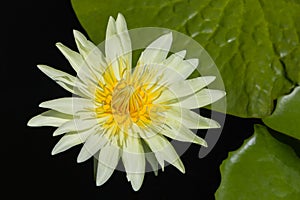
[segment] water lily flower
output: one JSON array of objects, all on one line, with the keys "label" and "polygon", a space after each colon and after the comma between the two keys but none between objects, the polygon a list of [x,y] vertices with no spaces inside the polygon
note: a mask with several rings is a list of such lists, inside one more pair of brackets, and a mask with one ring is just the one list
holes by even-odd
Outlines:
[{"label": "water lily flower", "polygon": [[29,126],[49,126],[58,127],[54,132],[54,136],[65,134],[53,149],[52,154],[57,154],[79,144],[84,144],[77,158],[77,162],[83,162],[94,156],[97,162],[96,181],[97,186],[104,184],[110,177],[121,159],[127,174],[127,178],[135,191],[139,190],[144,178],[146,162],[148,161],[156,174],[160,166],[163,170],[166,161],[185,173],[184,165],[169,140],[172,139],[185,142],[191,142],[207,147],[206,141],[193,133],[190,129],[201,129],[216,128],[220,126],[216,121],[201,116],[191,110],[208,105],[220,99],[225,95],[225,91],[207,89],[207,85],[214,81],[215,77],[209,76],[187,79],[196,68],[198,64],[198,59],[184,59],[186,52],[184,50],[168,56],[169,51],[172,44],[172,33],[164,34],[151,43],[142,53],[135,67],[132,66],[132,54],[131,41],[124,17],[120,13],[116,20],[110,16],[106,33],[105,48],[105,54],[82,34],[77,31],[73,31],[79,54],[58,42],[57,47],[67,59],[76,73],[76,77],[64,72],[45,65],[38,65],[39,69],[62,87],[74,95],[70,97],[65,97],[43,102],[39,106],[50,110],[32,118],[28,123]]}]

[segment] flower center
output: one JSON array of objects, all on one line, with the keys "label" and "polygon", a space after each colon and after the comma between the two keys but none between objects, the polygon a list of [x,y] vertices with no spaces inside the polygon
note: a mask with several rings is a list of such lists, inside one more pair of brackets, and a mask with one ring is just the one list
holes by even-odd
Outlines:
[{"label": "flower center", "polygon": [[104,82],[99,81],[99,86],[96,90],[95,96],[96,106],[96,114],[98,118],[102,118],[106,119],[102,123],[104,128],[113,128],[115,133],[120,131],[126,132],[131,127],[133,123],[137,124],[139,127],[144,128],[155,123],[162,123],[163,120],[161,115],[166,109],[152,103],[161,93],[164,87],[160,87],[156,84],[144,84],[147,77],[146,73],[141,76],[138,80],[133,80],[134,76],[121,79],[120,82],[116,79],[112,70],[109,69],[103,74]]},{"label": "flower center", "polygon": [[134,90],[133,86],[129,85],[123,80],[118,83],[114,89],[112,96],[111,106],[112,110],[112,114],[116,123],[120,126],[130,126],[131,124],[130,106],[129,105],[130,99],[131,99],[134,92]]}]

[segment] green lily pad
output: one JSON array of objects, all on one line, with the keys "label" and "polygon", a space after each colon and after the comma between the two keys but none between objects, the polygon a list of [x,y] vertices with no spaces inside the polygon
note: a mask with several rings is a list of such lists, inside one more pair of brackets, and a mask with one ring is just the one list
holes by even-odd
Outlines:
[{"label": "green lily pad", "polygon": [[216,62],[224,81],[227,92],[227,113],[242,117],[264,117],[270,115],[274,107],[273,101],[284,94],[288,93],[294,86],[296,82],[300,82],[300,49],[299,45],[300,25],[300,0],[278,0],[274,1],[266,0],[249,0],[245,1],[235,0],[170,0],[166,1],[154,0],[145,0],[141,1],[131,0],[84,0],[72,0],[73,7],[80,21],[92,40],[96,43],[101,42],[104,38],[108,17],[112,15],[116,17],[118,12],[123,13],[127,20],[129,28],[157,26],[173,29],[184,33],[192,37],[204,47]]},{"label": "green lily pad", "polygon": [[300,85],[293,90],[293,92],[285,96],[279,98],[277,102],[276,108],[272,115],[267,117],[263,119],[263,121],[266,125],[275,130],[286,134],[299,140],[300,140]]},{"label": "green lily pad", "polygon": [[245,142],[241,148],[229,154],[228,158],[220,166],[222,179],[221,184],[215,195],[217,200],[229,199],[227,200],[238,199],[256,200],[273,199],[299,199],[300,195],[300,160],[296,155],[292,148],[280,142],[272,137],[264,126],[259,125],[255,125],[255,132],[253,136],[247,140]]}]

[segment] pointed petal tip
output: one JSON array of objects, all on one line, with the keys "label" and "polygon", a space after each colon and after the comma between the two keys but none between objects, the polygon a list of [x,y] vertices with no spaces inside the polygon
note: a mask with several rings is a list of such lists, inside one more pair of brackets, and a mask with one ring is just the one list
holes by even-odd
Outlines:
[{"label": "pointed petal tip", "polygon": [[202,147],[207,147],[207,142],[203,139],[197,136],[196,137],[192,142],[199,145],[204,146]]},{"label": "pointed petal tip", "polygon": [[221,90],[219,90],[219,96],[218,100],[221,99],[226,96],[226,92]]},{"label": "pointed petal tip", "polygon": [[169,40],[172,41],[173,40],[173,36],[172,32],[170,32],[166,34],[161,37],[165,37]]},{"label": "pointed petal tip", "polygon": [[67,47],[60,42],[56,42],[58,43],[55,43],[55,45],[59,50],[60,52],[61,50],[62,54]]},{"label": "pointed petal tip", "polygon": [[54,147],[52,151],[51,152],[52,157],[54,155],[55,155],[59,153],[55,147]]},{"label": "pointed petal tip", "polygon": [[70,50],[70,49],[60,42],[56,42],[58,43],[55,43],[55,46],[65,55],[64,53],[68,50]]},{"label": "pointed petal tip", "polygon": [[173,35],[172,37],[172,32],[171,32],[164,34],[159,37],[158,38],[158,39],[153,42],[158,41],[162,42],[160,41],[166,41],[170,40],[171,41],[167,43],[171,44],[172,43]]},{"label": "pointed petal tip", "polygon": [[117,16],[117,20],[120,19],[124,19],[125,21],[125,18],[122,13],[118,13]]},{"label": "pointed petal tip", "polygon": [[80,41],[80,38],[84,37],[83,36],[83,34],[78,31],[74,29],[73,30],[73,34],[76,41]]},{"label": "pointed petal tip", "polygon": [[187,51],[185,50],[181,50],[183,51],[180,51],[176,53],[174,53],[178,56],[183,59],[185,58],[186,54]]},{"label": "pointed petal tip", "polygon": [[213,89],[207,89],[207,91],[208,91],[212,94],[210,94],[212,99],[214,100],[210,103],[212,104],[218,101],[224,97],[225,95],[226,97],[226,92],[221,90]]},{"label": "pointed petal tip", "polygon": [[56,136],[61,135],[61,133],[57,131],[54,131],[52,135],[52,136]]},{"label": "pointed petal tip", "polygon": [[106,30],[106,40],[110,38],[111,37],[116,34],[116,24],[115,20],[111,15],[108,20],[108,22]]},{"label": "pointed petal tip", "polygon": [[97,178],[96,182],[96,186],[100,186],[104,184],[105,182],[106,184],[106,182],[109,178],[106,179],[100,178],[101,179]]},{"label": "pointed petal tip", "polygon": [[76,161],[78,162],[76,163],[81,163],[85,161],[87,161],[81,157],[80,158],[80,154],[79,154]]},{"label": "pointed petal tip", "polygon": [[108,23],[115,22],[115,21],[114,17],[110,16],[108,22]]},{"label": "pointed petal tip", "polygon": [[185,172],[185,168],[182,162],[181,161],[181,165],[182,165],[180,170],[184,175],[186,171]]},{"label": "pointed petal tip", "polygon": [[48,72],[52,70],[51,67],[47,66],[48,65],[38,64],[37,66],[39,70],[46,74],[48,77],[50,75],[47,75]]},{"label": "pointed petal tip", "polygon": [[39,70],[40,70],[48,76],[50,75],[47,75],[47,71],[48,72],[52,70],[57,70],[55,69],[43,64],[38,64],[37,66]]},{"label": "pointed petal tip", "polygon": [[38,105],[38,106],[42,108],[46,108],[44,107],[47,106],[47,103],[45,102],[43,102]]},{"label": "pointed petal tip", "polygon": [[202,146],[207,148],[208,146],[207,142],[205,140],[204,142],[199,145],[203,145]]},{"label": "pointed petal tip", "polygon": [[211,128],[221,128],[221,125],[219,124],[220,123],[214,120],[213,119],[209,125]]},{"label": "pointed petal tip", "polygon": [[127,27],[127,23],[125,17],[120,13],[118,13],[118,15],[116,19],[116,28],[118,33],[120,34],[124,32],[127,32],[128,31]]},{"label": "pointed petal tip", "polygon": [[187,50],[185,49],[180,51],[177,53],[181,53],[185,55],[186,55]]},{"label": "pointed petal tip", "polygon": [[56,44],[55,42],[55,46],[59,48],[63,46],[64,46],[61,42],[57,42]]},{"label": "pointed petal tip", "polygon": [[80,31],[73,29],[73,34],[76,42],[79,43],[77,42],[82,43],[83,43],[83,41],[87,40],[85,36]]},{"label": "pointed petal tip", "polygon": [[81,35],[80,31],[79,31],[75,29],[73,29],[73,33],[76,37],[76,35]]},{"label": "pointed petal tip", "polygon": [[96,186],[100,186],[104,184],[106,182],[100,181],[97,180],[96,182]]},{"label": "pointed petal tip", "polygon": [[206,80],[210,83],[214,81],[215,79],[216,81],[216,76],[205,76]]},{"label": "pointed petal tip", "polygon": [[174,163],[171,164],[176,167],[178,170],[184,174],[185,173],[185,169],[184,165],[179,157]]},{"label": "pointed petal tip", "polygon": [[40,115],[38,115],[33,117],[27,122],[27,126],[32,127],[40,127],[44,125],[40,125],[38,122],[40,121],[38,119]]},{"label": "pointed petal tip", "polygon": [[34,127],[33,118],[35,117],[31,118],[27,123],[27,126],[32,127]]},{"label": "pointed petal tip", "polygon": [[136,175],[138,174],[134,175],[135,176],[137,175],[138,177],[139,178],[135,177],[132,177],[132,179],[128,178],[128,180],[129,180],[134,191],[137,192],[141,187],[144,179],[144,175],[143,173],[141,177],[140,175],[142,174]]},{"label": "pointed petal tip", "polygon": [[[87,161],[90,157],[94,157],[93,156],[92,154],[87,155],[85,151],[84,150],[84,154],[83,152],[82,149],[77,157],[77,163],[81,163]],[[87,148],[83,146],[82,148]]]},{"label": "pointed petal tip", "polygon": [[189,62],[192,66],[197,67],[199,63],[199,59],[195,58],[193,58],[185,61]]},{"label": "pointed petal tip", "polygon": [[132,187],[135,192],[139,191],[139,190],[141,187],[141,185],[136,185],[131,182]]},{"label": "pointed petal tip", "polygon": [[42,68],[43,70],[46,66],[47,65],[39,64],[37,66],[42,72]]},{"label": "pointed petal tip", "polygon": [[[173,163],[173,165],[183,174],[185,174],[185,168],[182,162],[180,160],[178,164]],[[176,165],[174,165],[174,164],[175,164]]]},{"label": "pointed petal tip", "polygon": [[209,124],[209,128],[212,129],[221,128],[221,126],[218,122],[214,121],[216,122]]}]

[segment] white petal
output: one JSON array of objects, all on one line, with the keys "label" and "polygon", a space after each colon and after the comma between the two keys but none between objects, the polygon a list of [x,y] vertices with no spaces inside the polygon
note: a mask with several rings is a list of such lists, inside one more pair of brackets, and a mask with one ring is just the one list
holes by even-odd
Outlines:
[{"label": "white petal", "polygon": [[154,153],[150,152],[149,152],[145,154],[146,160],[148,161],[152,168],[155,175],[157,176],[158,174],[158,162],[156,158]]},{"label": "white petal", "polygon": [[141,65],[148,64],[160,63],[165,59],[166,59],[168,53],[171,47],[172,41],[172,32],[169,33],[164,35],[160,37],[154,41],[143,51],[139,60],[139,63],[143,64]]},{"label": "white petal", "polygon": [[161,76],[162,74],[163,81],[168,83],[171,84],[178,81],[183,80],[185,80],[196,68],[198,64],[198,59],[194,59],[184,60],[183,59],[186,53],[186,51],[184,50],[173,54],[166,59],[161,62],[158,66],[160,70],[156,77]]},{"label": "white petal", "polygon": [[184,60],[181,65],[175,66],[176,67],[172,69],[174,69],[180,74],[182,75],[183,79],[185,79],[197,68],[199,61],[198,59],[190,59],[188,60]]},{"label": "white petal", "polygon": [[78,53],[72,50],[65,46],[61,43],[57,43],[56,45],[58,49],[59,49],[69,62],[70,64],[76,72],[77,74],[81,68],[85,66],[86,68],[86,65],[81,55]]},{"label": "white petal", "polygon": [[206,76],[204,77],[200,77],[192,79],[180,81],[178,81],[168,86],[167,90],[164,90],[164,91],[161,95],[156,101],[157,102],[164,102],[172,100],[179,100],[177,99],[183,97],[197,93],[198,91],[202,89],[213,81],[216,78],[213,76]]},{"label": "white petal", "polygon": [[167,59],[162,62],[162,65],[172,67],[172,66],[180,64],[183,60],[186,54],[186,50],[181,50],[183,51],[177,52],[175,53],[170,55]]},{"label": "white petal", "polygon": [[[60,43],[55,44],[67,59],[76,72],[77,73],[77,77],[86,85],[89,87],[86,87],[93,90],[94,89],[96,84],[97,84],[97,77],[99,77],[99,74],[94,74],[91,68],[88,67],[87,64],[83,58],[80,54],[74,51],[73,51],[62,44]],[[92,89],[91,86],[94,86]]]},{"label": "white petal", "polygon": [[[79,72],[76,84],[75,92],[82,94],[81,96],[89,99],[93,99],[94,98],[95,90],[97,86],[97,85],[93,79],[86,74],[88,73],[85,73],[89,70],[85,70],[85,72],[81,71]],[[81,73],[82,72],[84,73]]]},{"label": "white petal", "polygon": [[73,33],[77,47],[81,55],[84,57],[88,56],[88,55],[90,52],[92,50],[97,46],[93,44],[93,43],[88,40],[87,39],[82,33],[76,30],[73,30]]},{"label": "white petal", "polygon": [[137,173],[131,174],[127,173],[128,180],[129,178],[131,183],[133,189],[135,190],[133,191],[138,191],[140,188],[143,182],[144,178],[144,173]]},{"label": "white petal", "polygon": [[[151,83],[155,83],[159,80],[159,84],[163,85],[166,83],[168,83],[173,79],[177,81],[182,80],[182,76],[171,68],[167,66],[179,65],[178,64],[182,62],[183,62],[182,55],[186,52],[182,51],[184,53],[179,52],[175,54],[173,54],[168,58],[161,63],[155,63],[153,64],[149,63],[145,64],[143,63],[139,63],[138,68],[135,69],[135,73],[138,74],[148,73],[151,74],[151,78],[148,78],[148,82]],[[141,76],[143,75],[138,75]]]},{"label": "white petal", "polygon": [[225,96],[226,94],[225,92],[220,90],[206,89],[202,89],[194,95],[191,96],[187,98],[180,99],[180,102],[173,103],[170,105],[179,106],[185,108],[191,109],[203,107],[205,106],[213,103]]},{"label": "white petal", "polygon": [[42,126],[49,126],[58,127],[74,118],[72,117],[74,116],[65,114],[52,110],[50,110],[45,112],[30,119],[27,124],[29,126],[35,127]]},{"label": "white petal", "polygon": [[64,97],[66,98],[61,98],[48,101],[44,102],[42,102],[39,106],[43,108],[47,108],[51,109],[64,113],[68,114],[73,115],[77,112],[81,110],[86,110],[90,109],[90,110],[94,108],[92,101],[88,99],[83,98],[71,97]]},{"label": "white petal", "polygon": [[86,130],[94,127],[99,123],[98,120],[94,119],[73,119],[63,124],[58,128],[54,131],[53,136],[61,135],[61,134],[69,132],[79,132],[84,131]]},{"label": "white petal", "polygon": [[178,169],[183,173],[185,173],[185,171],[184,166],[172,145],[171,144],[164,136],[161,136],[157,134],[155,135],[151,135],[151,137],[147,137],[146,133],[141,132],[141,135],[152,151],[154,152],[157,159],[159,163],[162,167],[163,170],[164,166],[164,160],[165,160],[174,166]]},{"label": "white petal", "polygon": [[133,188],[136,192],[141,186],[144,178],[145,168],[145,158],[143,148],[141,142],[139,138],[135,138],[131,136],[129,136],[126,141],[126,143],[123,147],[123,150],[122,159],[127,175],[127,179],[130,181]]},{"label": "white petal", "polygon": [[93,110],[89,111],[81,111],[76,114],[76,121],[75,119],[76,124],[75,125],[80,128],[82,128],[86,126],[92,126],[97,124],[100,125],[102,124],[109,119],[110,116],[109,115],[101,117],[97,117],[97,115],[95,111]]},{"label": "white petal", "polygon": [[45,65],[38,65],[38,68],[49,77],[52,79],[59,85],[68,91],[74,94],[84,97],[89,97],[92,95],[86,95],[88,94],[81,91],[84,91],[80,88],[85,87],[82,83],[78,78],[68,74],[64,72]]},{"label": "white petal", "polygon": [[185,58],[186,54],[186,50],[181,50],[183,51],[176,52],[175,55],[183,59]]},{"label": "white petal", "polygon": [[185,127],[181,124],[174,120],[169,119],[167,120],[168,126],[167,128],[167,126],[159,132],[162,134],[172,139],[173,139],[184,142],[190,142],[194,143],[207,147],[207,145],[206,141],[195,134],[192,131]]},{"label": "white petal", "polygon": [[128,31],[126,21],[123,15],[119,13],[116,20],[116,29],[118,34],[120,38],[120,42],[122,47],[122,53],[126,63],[128,64],[128,67],[130,67],[129,71],[131,71],[131,61],[132,53],[131,40]]},{"label": "white petal", "polygon": [[172,118],[174,119],[188,128],[193,129],[205,129],[216,128],[220,128],[220,124],[217,122],[211,119],[203,117],[196,113],[188,109],[177,107],[173,107],[171,110],[170,108],[166,114],[168,118]]},{"label": "white petal", "polygon": [[45,65],[38,65],[37,67],[44,73],[62,87],[68,91],[74,94],[81,95],[81,93],[79,93],[74,90],[76,79],[75,77],[64,72]]},{"label": "white petal", "polygon": [[[127,28],[126,22],[124,18],[121,14],[119,14],[116,22],[111,16],[109,19],[106,33],[105,46],[105,52],[107,60],[108,63],[111,64],[115,75],[118,80],[122,78],[120,72],[121,71],[123,71],[126,67],[129,72],[131,71],[131,43]],[[122,69],[118,69],[121,68],[122,66]]]},{"label": "white petal", "polygon": [[[115,19],[114,18],[110,16],[109,18],[107,27],[106,32],[106,39],[108,39],[116,34],[117,34],[116,25]],[[104,48],[108,48],[110,47],[106,47]],[[106,51],[105,51],[106,53],[108,52]],[[106,57],[108,56],[107,54]]]},{"label": "white petal", "polygon": [[107,142],[107,138],[104,138],[106,137],[102,135],[102,131],[98,131],[95,133],[90,135],[84,144],[77,158],[77,161],[78,163],[83,162],[90,158],[91,157],[101,149]]},{"label": "white petal", "polygon": [[[118,15],[116,21],[116,27],[117,33],[127,32],[128,33],[128,31],[126,21],[124,17],[121,13],[118,13]],[[123,41],[122,42],[122,44],[125,44],[122,46],[125,46],[130,45],[131,47],[131,44],[130,39],[128,34],[128,37]],[[128,44],[123,43],[124,42],[129,42]],[[128,49],[126,50],[132,50],[130,49],[132,48]]]},{"label": "white petal", "polygon": [[110,17],[108,23],[106,32],[105,47],[105,53],[107,60],[108,63],[111,64],[115,75],[117,79],[120,79],[119,68],[118,58],[123,55],[122,46],[119,35],[117,34],[116,23],[113,17]]},{"label": "white petal", "polygon": [[186,96],[192,94],[193,94],[204,88],[204,87],[208,85],[215,80],[215,77],[213,76],[205,76],[203,77],[198,77],[193,79],[189,79],[184,81],[179,81],[169,86],[168,89],[174,92],[180,97]]},{"label": "white petal", "polygon": [[148,146],[147,144],[143,143],[143,147],[145,152],[145,157],[146,159],[149,163],[153,170],[155,175],[157,176],[158,174],[158,162],[155,156],[155,155]]},{"label": "white petal", "polygon": [[64,151],[72,147],[82,143],[85,142],[89,135],[93,133],[96,130],[92,129],[89,129],[89,130],[79,133],[69,133],[63,136],[55,146],[53,149],[51,154],[54,155]]},{"label": "white petal", "polygon": [[75,39],[77,47],[80,53],[86,61],[87,63],[96,75],[98,75],[102,74],[107,66],[107,64],[104,56],[98,47],[88,40],[86,38],[83,34],[78,31],[74,30],[73,32]]},{"label": "white petal", "polygon": [[185,60],[181,62],[176,63],[171,65],[172,64],[167,65],[167,69],[165,73],[166,74],[167,72],[168,76],[166,76],[168,83],[171,83],[176,82],[179,80],[185,80],[197,67],[198,63],[198,59],[188,59],[190,60]]},{"label": "white petal", "polygon": [[96,182],[97,186],[99,186],[103,184],[109,179],[117,165],[120,157],[120,152],[119,148],[113,145],[109,145],[104,146],[100,151],[98,159],[98,164]]},{"label": "white petal", "polygon": [[69,120],[71,121],[68,121],[60,126],[54,131],[53,136],[55,136],[63,134],[69,132],[77,132],[76,129],[76,127],[74,123],[74,120]]},{"label": "white petal", "polygon": [[130,61],[130,65],[131,63],[131,43],[127,28],[126,22],[124,18],[121,14],[119,14],[116,21],[111,17],[110,16],[109,20],[106,33],[105,50],[106,56],[110,62],[111,62],[115,61],[118,57],[126,55],[124,58],[130,59],[128,62]]},{"label": "white petal", "polygon": [[[81,85],[78,86],[78,89],[83,93],[87,95],[88,97],[93,98],[94,96],[95,90],[97,86],[99,81],[99,77],[101,78],[102,75],[100,74],[96,75],[98,74],[93,73],[93,70],[88,67],[87,67],[85,68],[84,68],[77,73],[77,76],[80,81]],[[82,87],[79,87],[80,86]]]}]

